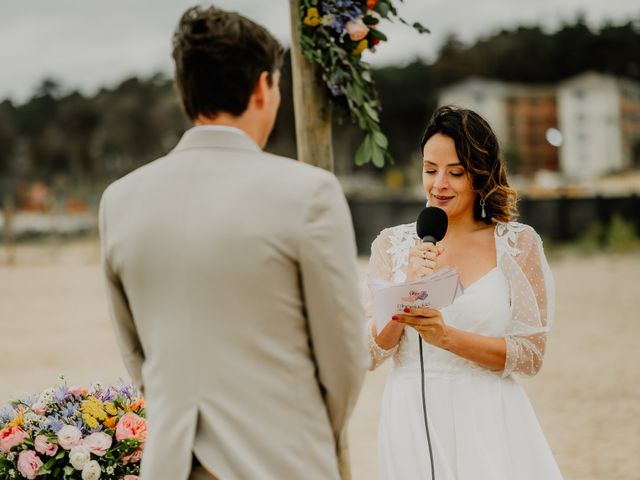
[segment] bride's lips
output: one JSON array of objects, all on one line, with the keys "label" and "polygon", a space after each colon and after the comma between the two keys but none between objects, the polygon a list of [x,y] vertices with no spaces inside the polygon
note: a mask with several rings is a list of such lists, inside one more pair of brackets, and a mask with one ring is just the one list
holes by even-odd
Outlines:
[{"label": "bride's lips", "polygon": [[454,196],[438,195],[433,195],[431,196],[435,201],[435,203],[442,205],[446,205],[448,202],[454,198]]}]

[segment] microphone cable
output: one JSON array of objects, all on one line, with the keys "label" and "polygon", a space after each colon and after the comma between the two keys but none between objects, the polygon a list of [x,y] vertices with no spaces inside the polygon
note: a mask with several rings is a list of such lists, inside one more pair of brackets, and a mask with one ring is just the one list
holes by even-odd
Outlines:
[{"label": "microphone cable", "polygon": [[422,338],[418,332],[419,350],[420,356],[421,378],[422,404],[424,421],[428,445],[430,463],[431,471],[431,480],[435,480],[434,461],[427,416],[425,386],[424,360],[423,357],[423,342]]}]

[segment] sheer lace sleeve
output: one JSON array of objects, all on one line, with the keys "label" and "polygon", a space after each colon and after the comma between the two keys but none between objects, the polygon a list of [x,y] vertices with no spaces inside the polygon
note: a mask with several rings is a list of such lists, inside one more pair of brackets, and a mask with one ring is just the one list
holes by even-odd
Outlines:
[{"label": "sheer lace sleeve", "polygon": [[367,275],[363,287],[363,292],[365,311],[367,319],[367,328],[368,344],[371,357],[371,361],[370,370],[374,370],[388,358],[394,354],[398,347],[397,345],[390,349],[384,349],[377,344],[375,340],[375,323],[373,314],[372,295],[369,285],[370,279],[378,279],[388,282],[392,282],[392,261],[390,252],[391,246],[390,235],[391,229],[386,229],[381,232],[371,245],[371,255],[368,266]]},{"label": "sheer lace sleeve", "polygon": [[508,376],[513,372],[529,375],[535,375],[541,367],[545,350],[547,335],[552,325],[554,304],[554,286],[551,272],[545,257],[540,237],[531,227],[521,224],[511,223],[499,226],[498,234],[503,246],[503,251],[499,258],[500,267],[509,281],[511,308],[511,322],[505,337],[507,350],[503,376]]}]

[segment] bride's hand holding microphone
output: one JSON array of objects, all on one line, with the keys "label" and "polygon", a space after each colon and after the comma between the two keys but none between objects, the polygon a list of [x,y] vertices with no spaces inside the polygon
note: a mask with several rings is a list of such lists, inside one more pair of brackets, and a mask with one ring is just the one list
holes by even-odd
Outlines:
[{"label": "bride's hand holding microphone", "polygon": [[[446,332],[446,326],[443,322],[441,313],[437,310],[426,308],[406,308],[403,314],[399,314],[393,317],[394,323],[402,325],[407,325],[413,328],[418,332],[425,342],[435,345],[442,345]],[[444,250],[443,246],[438,246],[431,243],[420,243],[410,250],[408,263],[407,276],[407,281],[411,281],[423,276],[429,275],[435,270],[437,262],[437,258]]]},{"label": "bride's hand holding microphone", "polygon": [[420,277],[426,276],[432,273],[436,269],[437,256],[441,254],[444,250],[442,246],[437,246],[432,243],[419,243],[410,250],[409,255],[406,279],[408,281],[416,280]]}]

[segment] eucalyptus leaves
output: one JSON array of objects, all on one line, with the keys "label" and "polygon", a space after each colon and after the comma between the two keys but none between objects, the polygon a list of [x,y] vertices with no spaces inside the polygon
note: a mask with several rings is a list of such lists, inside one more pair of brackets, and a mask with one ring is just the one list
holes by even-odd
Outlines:
[{"label": "eucalyptus leaves", "polygon": [[[302,0],[300,5],[303,22],[301,41],[302,50],[305,57],[319,66],[337,119],[341,124],[348,116],[366,135],[356,153],[355,162],[358,166],[371,162],[377,167],[383,167],[386,161],[393,161],[388,149],[388,140],[380,128],[380,104],[368,63],[362,61],[361,55],[367,49],[374,51],[377,44],[388,39],[377,27],[381,19],[396,19],[408,25],[406,21],[399,17],[392,0]],[[412,25],[421,34],[429,31],[417,22]]]}]

